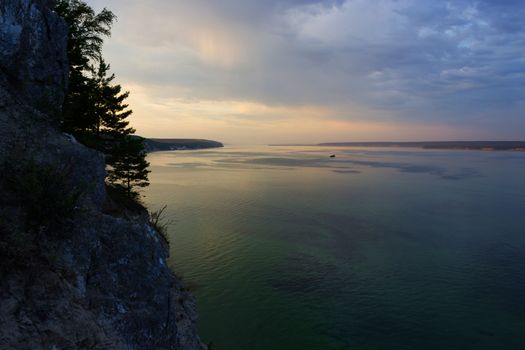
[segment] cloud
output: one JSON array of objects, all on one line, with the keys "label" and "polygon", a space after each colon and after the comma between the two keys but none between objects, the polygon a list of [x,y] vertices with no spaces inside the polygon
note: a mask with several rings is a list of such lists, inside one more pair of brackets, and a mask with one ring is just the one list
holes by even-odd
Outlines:
[{"label": "cloud", "polygon": [[[516,127],[525,127],[523,111],[525,94],[525,5],[520,1],[461,0],[455,1],[415,0],[348,0],[344,1],[284,0],[258,1],[232,0],[213,1],[153,0],[146,3],[138,0],[87,1],[98,8],[105,5],[118,15],[119,20],[106,47],[106,54],[120,80],[129,86],[141,86],[155,99],[168,101],[174,99],[205,103],[234,101],[262,106],[273,112],[256,114],[245,113],[246,118],[272,119],[284,109],[296,109],[298,114],[306,107],[316,106],[327,113],[319,113],[319,118],[356,122],[419,123],[475,128],[481,136],[498,129],[498,137],[517,137]],[[244,114],[231,111],[238,119]]]}]

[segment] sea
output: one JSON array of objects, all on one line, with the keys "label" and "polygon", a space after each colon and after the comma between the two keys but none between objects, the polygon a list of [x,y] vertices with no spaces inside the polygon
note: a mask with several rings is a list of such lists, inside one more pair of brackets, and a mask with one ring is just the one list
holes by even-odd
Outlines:
[{"label": "sea", "polygon": [[200,337],[215,350],[328,350],[332,349],[379,350],[525,349],[525,152],[442,150],[297,146],[227,146],[219,149],[150,153],[147,158],[151,164],[150,185],[144,192],[146,204],[154,210],[166,206],[164,220],[168,225],[170,244],[170,265],[197,297]]}]

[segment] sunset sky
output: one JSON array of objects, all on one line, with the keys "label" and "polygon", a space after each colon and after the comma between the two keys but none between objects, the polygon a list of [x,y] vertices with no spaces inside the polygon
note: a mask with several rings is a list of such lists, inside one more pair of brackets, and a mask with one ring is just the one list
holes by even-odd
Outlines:
[{"label": "sunset sky", "polygon": [[349,0],[345,1],[285,0],[87,0],[97,11],[105,6],[119,16],[104,50],[106,59],[124,88],[131,91],[129,102],[134,111],[132,122],[138,134],[148,137],[208,138],[230,143],[306,143],[331,141],[424,140],[510,140],[525,139],[525,2],[521,0]]}]

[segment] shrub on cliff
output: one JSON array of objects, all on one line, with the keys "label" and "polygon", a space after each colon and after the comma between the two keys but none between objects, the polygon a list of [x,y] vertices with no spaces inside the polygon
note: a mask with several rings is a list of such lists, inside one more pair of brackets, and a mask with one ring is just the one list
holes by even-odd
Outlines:
[{"label": "shrub on cliff", "polygon": [[163,239],[165,243],[169,245],[170,242],[168,232],[168,228],[172,223],[171,221],[167,221],[165,217],[164,213],[167,207],[166,205],[161,208],[157,210],[149,212],[150,219],[150,223],[155,229]]},{"label": "shrub on cliff", "polygon": [[82,192],[82,185],[75,182],[71,172],[71,164],[42,164],[32,160],[10,159],[1,167],[3,177],[0,181],[0,186],[3,194],[0,204],[4,209],[0,212],[0,275],[11,269],[29,266],[42,257],[42,251],[39,246],[43,240],[67,238],[70,230],[69,225],[79,211],[78,203]]},{"label": "shrub on cliff", "polygon": [[9,162],[5,167],[7,189],[16,199],[24,217],[24,230],[38,235],[50,232],[62,232],[61,228],[72,218],[78,210],[77,204],[82,193],[82,186],[72,180],[70,164],[40,164],[32,160],[23,160],[15,162]]}]

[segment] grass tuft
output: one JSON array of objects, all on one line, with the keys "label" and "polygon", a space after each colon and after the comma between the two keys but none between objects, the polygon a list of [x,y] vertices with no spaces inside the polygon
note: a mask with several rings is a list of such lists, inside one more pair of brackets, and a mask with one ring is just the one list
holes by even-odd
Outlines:
[{"label": "grass tuft", "polygon": [[149,216],[150,214],[150,223],[169,246],[169,242],[170,244],[168,232],[168,227],[174,223],[166,219],[165,215],[165,211],[168,205],[164,205],[163,207],[155,211],[150,211]]}]

